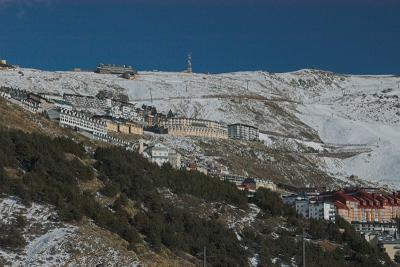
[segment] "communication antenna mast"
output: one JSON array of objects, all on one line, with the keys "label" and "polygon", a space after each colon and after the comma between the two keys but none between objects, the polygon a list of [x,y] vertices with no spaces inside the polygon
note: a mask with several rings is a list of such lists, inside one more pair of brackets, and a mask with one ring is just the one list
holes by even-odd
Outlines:
[{"label": "communication antenna mast", "polygon": [[187,66],[187,73],[192,73],[192,56],[190,52],[188,53]]}]

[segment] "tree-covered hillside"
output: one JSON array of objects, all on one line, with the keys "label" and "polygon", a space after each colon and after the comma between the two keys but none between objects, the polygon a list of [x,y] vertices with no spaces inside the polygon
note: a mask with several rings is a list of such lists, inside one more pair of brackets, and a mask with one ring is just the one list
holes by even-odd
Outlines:
[{"label": "tree-covered hillside", "polygon": [[[270,266],[281,263],[301,265],[301,243],[299,238],[302,228],[306,228],[308,238],[306,246],[308,266],[387,266],[391,264],[385,255],[369,246],[347,223],[341,220],[335,225],[317,221],[307,221],[297,216],[291,208],[284,205],[278,194],[265,190],[259,190],[253,201],[261,210],[256,219],[256,223],[245,227],[239,232],[229,226],[224,218],[227,212],[207,211],[199,212],[199,206],[217,204],[227,211],[230,206],[246,211],[250,209],[246,195],[233,185],[199,173],[174,170],[168,165],[161,168],[149,162],[138,154],[114,147],[100,148],[94,145],[86,146],[63,137],[52,138],[38,134],[29,134],[14,130],[2,129],[0,133],[0,193],[17,196],[26,203],[35,202],[47,203],[55,206],[62,220],[79,225],[83,218],[88,218],[101,227],[115,233],[128,242],[129,249],[136,250],[139,244],[148,246],[158,254],[166,247],[178,256],[191,255],[193,264],[201,264],[203,248],[207,248],[208,262],[209,266],[249,266],[249,259],[255,255],[260,266]],[[18,230],[23,223],[23,219],[2,225],[2,229],[14,228],[14,231],[0,231],[0,245],[2,249],[18,251],[18,247],[24,246],[23,238]],[[101,186],[95,189],[82,186],[96,180],[101,182]],[[165,197],[166,190],[182,201],[178,203]],[[327,241],[331,246],[323,246]]]}]

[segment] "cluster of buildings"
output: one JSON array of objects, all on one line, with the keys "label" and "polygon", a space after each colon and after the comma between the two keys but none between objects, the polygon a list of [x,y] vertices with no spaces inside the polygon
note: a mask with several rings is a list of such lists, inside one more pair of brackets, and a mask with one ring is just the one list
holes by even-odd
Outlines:
[{"label": "cluster of buildings", "polygon": [[237,175],[229,174],[220,174],[219,176],[221,180],[225,181],[230,182],[236,185],[239,190],[247,191],[248,192],[250,197],[253,196],[257,189],[262,188],[268,189],[272,191],[276,191],[277,189],[277,185],[270,180],[268,179],[264,179],[253,177],[249,177]]},{"label": "cluster of buildings", "polygon": [[[162,122],[167,120],[167,115],[162,113],[158,112],[156,108],[152,106],[144,105],[138,107],[134,104],[126,102],[118,101],[111,98],[101,98],[93,96],[87,96],[71,94],[64,94],[62,99],[71,105],[75,109],[81,111],[85,111],[101,113],[105,114],[111,118],[127,120],[139,123],[145,127],[152,127],[158,125]],[[51,96],[51,99],[54,100],[54,96]]]},{"label": "cluster of buildings", "polygon": [[129,120],[136,121],[142,123],[144,123],[145,119],[144,118],[146,117],[141,115],[140,108],[136,108],[134,104],[128,103],[116,102],[118,103],[114,103],[108,111],[108,115],[113,118]]},{"label": "cluster of buildings", "polygon": [[249,177],[218,172],[211,172],[209,166],[198,165],[197,161],[188,160],[190,161],[185,161],[182,155],[175,150],[170,148],[162,143],[158,142],[154,143],[151,142],[147,143],[140,139],[139,146],[139,153],[152,162],[160,166],[169,163],[173,168],[180,169],[184,169],[188,171],[197,171],[207,175],[213,176],[223,181],[226,181],[235,184],[239,190],[246,191],[249,197],[253,197],[257,189],[261,188],[265,188],[273,191],[277,191],[277,185],[270,180],[252,177]]},{"label": "cluster of buildings", "polygon": [[[113,100],[112,99],[104,98],[99,98],[92,96],[86,96],[74,94],[64,94],[62,98],[64,100],[71,104],[74,108],[78,110],[97,109],[104,109],[111,108],[113,105]],[[52,99],[57,98],[58,100],[59,96],[55,95],[48,95],[48,98]]]},{"label": "cluster of buildings", "polygon": [[284,202],[295,206],[298,213],[302,214],[305,218],[326,219],[322,217],[314,216],[308,208],[319,203],[324,203],[329,204],[329,209],[334,210],[336,215],[341,217],[353,225],[361,231],[372,229],[377,225],[394,224],[400,216],[400,193],[396,193],[390,194],[382,192],[377,189],[350,189],[340,191],[317,193],[305,193],[301,195],[295,194],[283,197]]},{"label": "cluster of buildings", "polygon": [[347,221],[371,243],[375,244],[388,252],[389,256],[394,257],[395,253],[400,253],[400,240],[398,237],[398,225],[400,217],[400,192],[389,193],[373,188],[365,189],[352,189],[329,192],[295,194],[283,196],[284,202],[295,207],[297,213],[308,219],[321,219],[334,222],[337,215]]},{"label": "cluster of buildings", "polygon": [[[156,107],[147,105],[137,107],[133,104],[115,100],[110,98],[102,98],[91,96],[87,96],[72,94],[56,95],[58,94],[36,94],[21,90],[5,87],[0,89],[0,93],[2,97],[9,99],[17,104],[34,113],[41,113],[50,111],[54,114],[57,109],[60,115],[62,114],[63,118],[60,123],[67,126],[81,128],[83,117],[86,125],[90,125],[95,124],[99,121],[106,121],[106,129],[110,132],[118,133],[142,135],[144,130],[162,134],[167,134],[171,136],[181,136],[200,137],[220,139],[234,139],[254,141],[258,140],[259,136],[258,129],[253,126],[242,124],[235,124],[227,125],[219,122],[207,120],[191,118],[177,117],[171,110],[167,115],[157,111]],[[89,113],[102,114],[103,117],[96,116],[94,119]],[[92,127],[104,127],[100,124]],[[66,113],[69,110],[74,112]],[[51,117],[58,117],[55,114]],[[68,124],[66,124],[67,118],[68,115]]]},{"label": "cluster of buildings", "polygon": [[157,129],[156,125],[157,126],[160,126],[163,122],[167,121],[168,115],[165,114],[157,111],[156,107],[142,104],[142,106],[136,109],[137,114],[143,119],[147,127],[156,127],[153,129]]},{"label": "cluster of buildings", "polygon": [[8,87],[0,87],[0,96],[15,104],[16,104],[29,111],[33,113],[42,113],[46,111],[56,107],[56,104],[47,100],[47,99],[38,94],[31,93],[25,90],[21,90]]},{"label": "cluster of buildings", "polygon": [[[218,139],[233,139],[254,141],[258,140],[259,133],[257,128],[249,125],[241,124],[235,124],[227,125],[223,123],[214,121],[192,118],[177,117],[171,110],[166,114],[157,111],[155,106],[143,105],[138,107],[134,104],[120,101],[113,99],[109,96],[103,97],[86,96],[74,94],[36,94],[22,90],[10,88],[0,88],[0,95],[34,113],[46,113],[51,119],[58,120],[61,126],[70,128],[83,133],[88,133],[98,139],[133,148],[133,143],[124,140],[123,135],[143,136],[144,130],[161,134],[166,134],[174,137],[181,136],[200,137]],[[276,191],[276,185],[267,180],[239,176],[227,175],[216,166],[216,162],[212,162],[202,159],[184,158],[176,151],[160,143],[149,144],[139,143],[139,152],[160,166],[167,163],[178,169],[193,170],[218,177],[223,180],[235,183],[239,189],[254,193],[260,186]],[[127,70],[128,66],[99,65],[98,72],[117,74]]]}]

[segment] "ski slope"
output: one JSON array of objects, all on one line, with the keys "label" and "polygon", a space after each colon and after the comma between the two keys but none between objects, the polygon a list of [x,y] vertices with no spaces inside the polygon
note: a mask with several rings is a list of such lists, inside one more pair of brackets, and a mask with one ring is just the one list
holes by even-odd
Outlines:
[{"label": "ski slope", "polygon": [[155,105],[160,111],[167,112],[171,109],[185,116],[195,117],[231,123],[240,122],[258,126],[263,133],[263,139],[269,140],[272,135],[302,142],[309,142],[319,150],[322,143],[329,143],[345,147],[361,146],[369,151],[350,158],[321,158],[321,168],[342,179],[353,174],[367,180],[398,187],[400,183],[400,101],[400,77],[388,75],[378,76],[344,75],[316,70],[303,70],[287,73],[271,73],[259,71],[218,74],[197,74],[162,72],[140,72],[135,80],[126,80],[113,75],[103,75],[86,72],[51,72],[29,69],[19,69],[7,71],[0,71],[0,86],[10,86],[38,92],[69,93],[78,93],[86,95],[94,95],[100,90],[110,90],[114,92],[127,94],[133,103]]}]

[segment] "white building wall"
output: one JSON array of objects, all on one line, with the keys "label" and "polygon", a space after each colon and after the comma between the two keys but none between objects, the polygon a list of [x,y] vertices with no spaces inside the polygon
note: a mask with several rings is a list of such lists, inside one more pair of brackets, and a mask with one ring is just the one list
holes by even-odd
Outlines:
[{"label": "white building wall", "polygon": [[298,198],[297,200],[296,198],[295,204],[296,212],[304,217],[308,219],[317,219],[321,220],[321,219],[334,222],[335,220],[336,213],[334,205],[331,203],[311,200],[302,198]]},{"label": "white building wall", "polygon": [[103,136],[107,136],[107,129],[105,123],[90,118],[80,114],[78,112],[74,112],[62,110],[60,114],[60,124],[66,126],[67,126],[89,132],[95,135]]},{"label": "white building wall", "polygon": [[298,199],[300,200],[296,200],[295,204],[296,210],[296,212],[306,218],[309,218],[309,201],[304,199]]},{"label": "white building wall", "polygon": [[228,125],[228,132],[229,138],[233,139],[246,140],[258,140],[259,138],[259,130],[256,128],[248,125],[240,124],[231,124],[233,125]]}]

